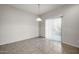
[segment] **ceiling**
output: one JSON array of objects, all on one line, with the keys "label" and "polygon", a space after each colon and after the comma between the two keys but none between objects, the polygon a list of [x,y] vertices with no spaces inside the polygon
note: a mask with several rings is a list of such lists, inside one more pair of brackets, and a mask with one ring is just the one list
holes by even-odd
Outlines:
[{"label": "ceiling", "polygon": [[24,11],[37,15],[41,15],[45,13],[47,13],[54,10],[59,7],[63,6],[63,4],[40,4],[40,13],[39,11],[38,4],[13,4],[9,6],[15,7]]}]

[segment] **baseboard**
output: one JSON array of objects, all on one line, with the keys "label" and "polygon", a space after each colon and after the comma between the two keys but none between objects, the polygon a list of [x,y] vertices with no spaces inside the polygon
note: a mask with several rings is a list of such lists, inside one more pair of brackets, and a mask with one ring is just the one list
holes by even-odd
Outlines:
[{"label": "baseboard", "polygon": [[62,44],[64,44],[77,48],[79,48],[79,46],[72,44],[66,42],[62,42]]},{"label": "baseboard", "polygon": [[10,44],[18,42],[25,40],[37,38],[40,36],[35,36],[37,37],[33,37],[26,39],[18,40],[7,43],[3,44],[0,44],[0,46]]}]

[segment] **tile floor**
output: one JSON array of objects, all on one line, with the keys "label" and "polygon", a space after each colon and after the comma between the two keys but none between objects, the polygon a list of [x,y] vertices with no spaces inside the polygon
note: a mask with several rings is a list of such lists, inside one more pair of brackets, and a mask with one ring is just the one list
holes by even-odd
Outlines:
[{"label": "tile floor", "polygon": [[54,41],[48,39],[42,38],[32,38],[34,39],[29,39],[17,42],[9,44],[4,45],[0,45],[0,54],[78,54],[79,52],[79,48],[74,47],[64,44],[60,42]]}]

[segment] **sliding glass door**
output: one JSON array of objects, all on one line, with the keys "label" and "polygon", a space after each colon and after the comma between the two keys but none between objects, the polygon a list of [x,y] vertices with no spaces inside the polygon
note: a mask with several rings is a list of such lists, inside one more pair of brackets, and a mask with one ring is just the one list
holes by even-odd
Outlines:
[{"label": "sliding glass door", "polygon": [[45,22],[45,38],[52,40],[59,41],[61,41],[61,24],[62,18],[60,17],[61,18],[57,18],[47,19]]}]

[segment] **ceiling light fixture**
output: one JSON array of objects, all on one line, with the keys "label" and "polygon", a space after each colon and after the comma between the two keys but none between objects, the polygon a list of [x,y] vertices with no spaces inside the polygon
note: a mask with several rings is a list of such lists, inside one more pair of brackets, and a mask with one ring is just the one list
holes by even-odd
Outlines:
[{"label": "ceiling light fixture", "polygon": [[38,17],[36,20],[39,22],[43,20],[42,19]]},{"label": "ceiling light fixture", "polygon": [[36,20],[39,22],[43,21],[42,20],[40,17],[40,4],[38,4],[38,12],[39,16]]}]

